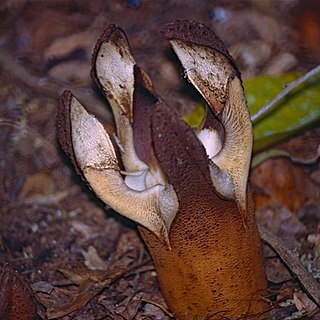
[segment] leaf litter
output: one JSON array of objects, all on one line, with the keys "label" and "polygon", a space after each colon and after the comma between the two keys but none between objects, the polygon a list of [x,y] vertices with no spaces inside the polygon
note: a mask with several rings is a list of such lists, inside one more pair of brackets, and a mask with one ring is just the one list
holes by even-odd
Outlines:
[{"label": "leaf litter", "polygon": [[[132,7],[129,0],[112,2],[97,1],[93,3],[68,1],[62,5],[56,2],[3,1],[0,6],[1,20],[0,128],[1,190],[0,259],[9,263],[31,284],[38,307],[38,319],[168,319],[172,318],[161,295],[151,260],[131,222],[110,211],[106,213],[104,206],[76,176],[57,144],[54,126],[57,97],[65,87],[81,93],[82,101],[86,106],[94,106],[93,112],[111,128],[112,124],[110,114],[93,87],[89,75],[91,53],[97,36],[108,23],[118,23],[128,32],[136,57],[151,76],[160,94],[184,116],[200,104],[199,97],[175,74],[178,67],[176,62],[160,39],[157,30],[166,22],[182,16],[193,18],[214,27],[227,43],[238,60],[244,77],[259,75],[263,72],[280,74],[293,71],[305,72],[318,63],[319,43],[307,34],[319,32],[314,27],[320,19],[313,19],[318,9],[297,0],[292,1],[285,8],[282,1],[266,2],[255,1],[241,2],[225,1],[216,3],[191,1],[189,6],[164,2],[139,1],[140,5]],[[312,292],[293,270],[301,263],[315,279],[319,279],[320,189],[320,175],[319,162],[316,158],[320,141],[319,125],[315,122],[303,133],[279,143],[274,147],[290,155],[284,159],[283,154],[271,159],[267,158],[252,171],[251,180],[259,223],[267,228],[281,240],[283,250],[287,253],[294,249],[293,266],[283,262],[279,250],[264,246],[265,258],[273,263],[267,267],[270,295],[270,319],[317,319],[319,315]],[[295,158],[314,160],[310,163],[296,163]],[[250,22],[250,33],[244,21]],[[273,67],[284,66],[283,70]]]}]

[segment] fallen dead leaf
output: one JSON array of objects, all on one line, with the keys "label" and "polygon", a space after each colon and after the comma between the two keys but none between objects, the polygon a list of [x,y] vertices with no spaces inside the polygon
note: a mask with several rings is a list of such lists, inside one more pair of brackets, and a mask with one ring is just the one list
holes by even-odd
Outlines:
[{"label": "fallen dead leaf", "polygon": [[298,311],[304,311],[308,314],[311,315],[317,308],[316,304],[304,293],[300,291],[294,293],[293,296],[294,303]]},{"label": "fallen dead leaf", "polygon": [[93,270],[107,270],[108,266],[107,262],[102,259],[99,255],[95,247],[91,246],[89,246],[88,249],[88,251],[82,250],[82,255],[83,255],[85,259],[84,263],[88,269]]},{"label": "fallen dead leaf", "polygon": [[281,205],[294,212],[300,208],[305,203],[306,199],[315,197],[315,192],[318,190],[306,175],[302,167],[294,165],[288,159],[282,158],[275,158],[273,159],[268,159],[258,166],[251,174],[251,181],[253,186],[255,206],[258,209],[264,206],[268,206]]}]

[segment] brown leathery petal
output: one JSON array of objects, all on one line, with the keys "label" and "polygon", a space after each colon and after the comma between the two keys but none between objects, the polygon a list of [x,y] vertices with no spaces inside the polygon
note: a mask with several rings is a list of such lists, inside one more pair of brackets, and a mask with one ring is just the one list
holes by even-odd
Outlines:
[{"label": "brown leathery petal", "polygon": [[[258,232],[255,225],[251,195],[247,193],[249,215],[247,227],[243,226],[235,201],[224,200],[216,193],[208,176],[207,158],[204,149],[195,136],[190,128],[178,118],[174,111],[162,104],[158,104],[152,115],[153,133],[155,148],[159,162],[178,195],[179,203],[179,210],[173,223],[169,234],[171,247],[170,251],[158,242],[153,235],[145,230],[139,229],[153,257],[162,290],[171,309],[175,310],[177,319],[193,319],[197,316],[205,317],[208,313],[212,312],[210,319],[235,318],[244,312],[251,314],[258,314],[266,308],[264,300],[260,298],[257,288],[262,289],[266,287],[266,281],[263,270],[262,261],[262,256]],[[165,132],[156,128],[172,128]]]},{"label": "brown leathery petal", "polygon": [[65,90],[59,98],[58,103],[57,113],[56,128],[58,139],[64,152],[71,158],[73,158],[73,152],[71,136],[71,131],[70,110],[70,106],[73,95],[70,90]]},{"label": "brown leathery petal", "polygon": [[145,74],[143,70],[139,66],[135,65],[134,70],[135,77],[134,92],[134,105],[133,116],[134,114],[133,129],[134,145],[138,156],[141,160],[149,165],[151,161],[155,161],[152,143],[151,130],[151,108],[158,100],[157,96],[153,94],[146,85],[144,80]]},{"label": "brown leathery petal", "polygon": [[[197,172],[197,176],[194,182],[194,186],[200,181],[207,184],[210,189],[212,185],[209,174],[209,161],[204,148],[195,134],[193,129],[188,126],[183,120],[181,120],[175,111],[163,102],[158,102],[152,110],[152,136],[155,152],[160,165],[166,176],[169,182],[174,188],[178,194],[180,201],[188,201],[188,197],[182,199],[180,189],[191,189],[189,185],[183,183],[183,177],[193,172]],[[177,137],[181,138],[179,141]]]},{"label": "brown leathery petal", "polygon": [[77,163],[73,148],[72,142],[71,129],[71,124],[70,113],[72,100],[74,96],[71,91],[65,90],[58,100],[58,105],[56,119],[56,128],[58,140],[63,150],[70,159],[78,174],[85,180],[85,179]]},{"label": "brown leathery petal", "polygon": [[137,155],[144,163],[148,164],[150,171],[146,179],[146,183],[157,184],[157,183],[166,184],[166,179],[160,167],[154,152],[151,128],[151,117],[152,109],[159,100],[159,99],[155,94],[149,78],[141,68],[137,65],[135,65],[134,70],[135,77],[134,98],[134,103],[133,116],[134,120],[132,125],[133,129],[134,144]]}]

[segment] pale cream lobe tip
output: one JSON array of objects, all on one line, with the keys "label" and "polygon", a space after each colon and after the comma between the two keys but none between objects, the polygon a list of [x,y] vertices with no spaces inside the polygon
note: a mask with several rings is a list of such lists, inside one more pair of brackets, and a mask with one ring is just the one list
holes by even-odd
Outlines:
[{"label": "pale cream lobe tip", "polygon": [[86,179],[97,196],[109,206],[121,214],[143,226],[152,232],[169,247],[169,230],[172,222],[178,209],[178,201],[175,192],[171,186],[156,185],[152,187],[139,191],[133,190],[127,186],[120,172],[115,151],[110,138],[99,121],[88,113],[74,97],[71,103],[71,108],[70,112],[72,131],[72,141],[76,159]]},{"label": "pale cream lobe tip", "polygon": [[100,85],[105,93],[112,107],[115,107],[114,113],[117,114],[118,110],[125,114],[128,118],[132,120],[132,101],[134,86],[134,77],[133,68],[136,63],[129,46],[129,44],[125,35],[121,29],[115,29],[109,36],[109,38],[102,42],[96,56],[95,65],[95,72]]},{"label": "pale cream lobe tip", "polygon": [[110,104],[113,113],[117,131],[117,137],[116,141],[121,152],[121,157],[126,171],[131,172],[136,172],[148,170],[148,165],[141,161],[137,155],[135,149],[133,142],[133,132],[132,128],[133,114],[134,71],[134,67],[136,63],[130,48],[126,36],[119,27],[108,36],[110,37],[101,43],[94,62],[96,79],[103,90]]},{"label": "pale cream lobe tip", "polygon": [[77,161],[82,171],[87,167],[92,167],[98,170],[108,169],[119,170],[117,158],[110,137],[101,124],[96,118],[88,113],[82,106],[77,99],[73,97],[71,103],[71,108],[70,113],[72,129],[72,142]]}]

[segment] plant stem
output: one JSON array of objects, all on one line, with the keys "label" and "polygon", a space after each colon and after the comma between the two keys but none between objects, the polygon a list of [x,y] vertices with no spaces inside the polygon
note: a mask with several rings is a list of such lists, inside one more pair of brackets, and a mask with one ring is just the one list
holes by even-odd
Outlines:
[{"label": "plant stem", "polygon": [[277,103],[290,92],[299,85],[315,75],[320,72],[320,65],[319,65],[313,69],[296,80],[287,85],[284,90],[281,91],[277,96],[267,103],[256,112],[251,117],[252,122],[255,123],[265,116],[274,109]]}]

